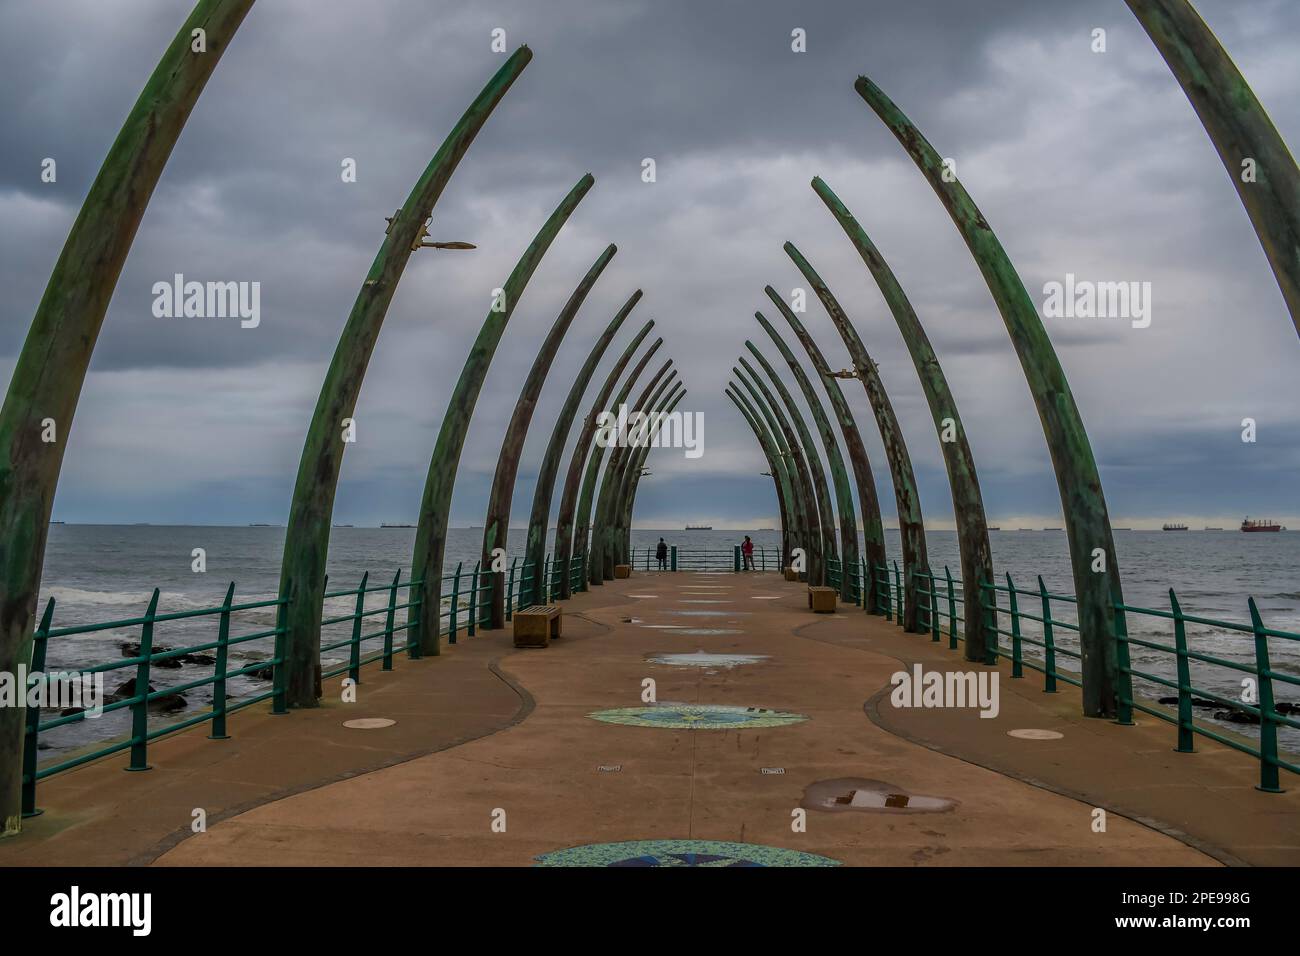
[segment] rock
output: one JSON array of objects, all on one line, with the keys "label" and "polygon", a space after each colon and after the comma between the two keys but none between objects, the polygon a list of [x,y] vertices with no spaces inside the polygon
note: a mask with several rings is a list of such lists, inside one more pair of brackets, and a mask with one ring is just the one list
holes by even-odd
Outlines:
[{"label": "rock", "polygon": [[1260,719],[1257,715],[1243,711],[1235,710],[1228,711],[1216,711],[1213,715],[1215,719],[1236,723],[1249,724],[1256,724],[1260,723]]},{"label": "rock", "polygon": [[[1194,696],[1191,700],[1191,706],[1203,708],[1219,707],[1220,705],[1216,702]],[[1166,696],[1158,699],[1158,703],[1165,705],[1177,706],[1180,699],[1176,696]]]},{"label": "rock", "polygon": [[[164,694],[147,702],[147,709],[152,712],[161,713],[170,713],[185,709],[187,705],[185,697],[179,694]],[[122,701],[136,696],[136,681],[134,677],[124,682],[107,698],[106,703]],[[150,683],[147,688],[147,693],[155,693],[157,689]]]},{"label": "rock", "polygon": [[258,680],[272,680],[274,675],[274,665],[269,663],[261,667],[247,672],[245,676]]},{"label": "rock", "polygon": [[[150,665],[155,668],[166,669],[177,669],[186,664],[215,666],[216,658],[207,654],[197,653],[187,653],[159,661],[155,661]],[[140,655],[140,644],[136,642],[123,642],[118,645],[124,658],[133,658]],[[154,644],[152,650],[154,654],[170,652],[175,649],[165,645]]]}]

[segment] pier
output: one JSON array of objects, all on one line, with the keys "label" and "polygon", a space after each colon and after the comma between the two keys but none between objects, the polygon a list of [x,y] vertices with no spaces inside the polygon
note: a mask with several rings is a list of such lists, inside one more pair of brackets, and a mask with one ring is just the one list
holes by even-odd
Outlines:
[{"label": "pier", "polygon": [[[150,746],[148,773],[123,773],[124,757],[101,759],[41,783],[42,815],[28,820],[21,838],[0,843],[0,865],[529,865],[575,847],[662,840],[707,849],[711,841],[810,854],[846,865],[1203,866],[1300,862],[1300,792],[1260,792],[1254,761],[1211,741],[1189,754],[1175,752],[1169,726],[1150,719],[1130,727],[1081,717],[1078,692],[1066,685],[1055,695],[999,664],[1000,711],[990,720],[973,708],[891,708],[892,675],[919,665],[927,672],[964,671],[967,665],[946,647],[851,605],[821,616],[807,610],[806,586],[773,573],[638,571],[566,602],[564,636],[545,649],[515,649],[508,629],[464,635],[438,655],[363,668],[354,703],[342,703],[341,676],[326,680],[321,707],[278,717],[251,707],[230,719],[227,740],[210,740],[203,726],[169,735]],[[898,796],[940,809],[850,805],[856,791]],[[655,722],[676,706],[706,709],[692,730]],[[656,704],[642,701],[645,679],[654,680]],[[635,712],[622,724],[600,718],[610,711]],[[1048,739],[1012,735],[1024,729],[1062,735]],[[193,832],[195,809],[204,810],[206,832]],[[791,814],[802,808],[807,826],[797,833]],[[369,730],[345,726],[357,720],[384,724]],[[1097,810],[1105,811],[1105,832],[1096,831]],[[492,828],[497,811],[504,811],[504,830]]]}]

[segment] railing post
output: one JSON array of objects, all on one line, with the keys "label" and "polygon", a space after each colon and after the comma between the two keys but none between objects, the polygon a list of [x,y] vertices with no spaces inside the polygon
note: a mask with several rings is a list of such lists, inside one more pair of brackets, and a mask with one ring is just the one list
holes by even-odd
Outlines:
[{"label": "railing post", "polygon": [[733,548],[733,571],[737,573],[741,572],[741,549],[739,545],[735,545]]},{"label": "railing post", "polygon": [[897,609],[896,620],[901,627],[906,618],[908,609],[905,606],[905,594],[897,560],[893,561],[894,583],[896,591],[896,596],[895,605]]},{"label": "railing post", "polygon": [[349,646],[349,666],[348,675],[354,684],[359,684],[360,668],[360,641],[362,629],[363,616],[368,580],[368,570],[363,575],[358,591],[354,614],[352,635]]},{"label": "railing post", "polygon": [[148,733],[147,715],[154,623],[160,591],[155,587],[142,626],[139,651],[140,661],[137,666],[134,688],[134,700],[130,707],[132,716],[132,733],[128,771],[145,771],[151,769],[147,761]]},{"label": "railing post", "polygon": [[1050,601],[1050,597],[1047,591],[1041,575],[1037,579],[1041,599],[1044,637],[1044,665],[1045,676],[1044,693],[1056,693],[1056,660]]},{"label": "railing post", "polygon": [[[287,635],[288,607],[293,591],[292,582],[286,582],[286,586],[278,599],[273,647],[272,684],[272,715],[280,716],[288,714],[287,699],[287,686],[288,670],[286,657],[288,639]],[[327,576],[321,590],[322,595],[327,592]]]},{"label": "railing post", "polygon": [[392,662],[393,650],[393,639],[398,588],[402,570],[398,568],[390,588],[389,603],[385,621],[384,654],[382,661],[381,670],[390,672],[393,668]]},{"label": "railing post", "polygon": [[977,593],[982,593],[986,585],[991,589],[992,603],[980,608],[983,618],[983,628],[985,644],[985,658],[984,663],[991,666],[999,664],[1000,644],[997,628],[997,601],[996,590],[992,590],[993,586],[991,580],[986,582],[981,571],[980,576],[977,580]]},{"label": "railing post", "polygon": [[1168,591],[1174,623],[1174,637],[1176,653],[1176,669],[1178,688],[1178,740],[1176,752],[1194,753],[1194,731],[1190,671],[1184,618],[1173,588]]},{"label": "railing post", "polygon": [[[955,629],[956,625],[956,613],[954,589],[954,582],[948,566],[945,565],[949,627],[949,649],[953,650],[957,649],[958,643]],[[964,614],[982,612],[981,608],[977,607],[973,609],[963,609]],[[976,593],[980,593],[979,588]]]},{"label": "railing post", "polygon": [[1270,659],[1266,633],[1255,600],[1250,597],[1249,606],[1255,643],[1256,668],[1258,680],[1257,706],[1260,712],[1260,782],[1256,789],[1266,792],[1277,793],[1285,792],[1280,788],[1278,760],[1277,726]]},{"label": "railing post", "polygon": [[[1011,618],[1012,642],[1012,678],[1023,678],[1021,621],[1018,608],[1017,595],[1010,574],[1006,572],[1006,578],[1008,590],[1009,611]],[[994,600],[996,603],[996,590],[990,590]]]},{"label": "railing post", "polygon": [[508,622],[512,621],[514,605],[516,567],[519,560],[517,556],[511,561],[508,573],[507,584],[507,592],[505,604],[505,620]]},{"label": "railing post", "polygon": [[678,572],[678,551],[677,546],[671,546],[670,551],[670,567],[672,572]]},{"label": "railing post", "polygon": [[[21,812],[23,819],[40,815],[43,811],[36,807],[38,736],[41,712],[39,707],[28,707],[25,716],[26,720],[21,787]],[[56,600],[50,596],[34,637],[29,670],[32,674],[44,672],[48,638]]]},{"label": "railing post", "polygon": [[[458,616],[460,593],[460,583],[463,562],[458,562],[454,575],[449,615],[449,632],[448,643],[454,646],[457,642]],[[439,616],[442,609],[438,609]]]},{"label": "railing post", "polygon": [[1125,613],[1121,599],[1112,592],[1113,627],[1116,644],[1116,684],[1115,689],[1116,711],[1116,723],[1125,726],[1133,726],[1132,711],[1133,698],[1130,657]]},{"label": "railing post", "polygon": [[228,739],[226,692],[228,651],[230,620],[230,607],[232,606],[235,584],[232,580],[227,590],[220,615],[214,671],[213,698],[212,712],[213,716],[211,732],[208,737],[215,740]]},{"label": "railing post", "polygon": [[475,636],[480,609],[479,594],[479,576],[481,560],[477,560],[471,573],[470,592],[470,602],[466,633],[469,638]]},{"label": "railing post", "polygon": [[879,568],[879,575],[873,574],[873,586],[879,600],[883,596],[884,606],[884,614],[886,621],[893,622],[893,607],[892,596],[889,583],[889,574],[887,564],[882,563]]},{"label": "railing post", "polygon": [[938,595],[934,575],[932,569],[927,568],[925,574],[928,579],[929,589],[926,612],[928,628],[931,632],[931,642],[938,642],[940,638],[940,623],[938,611]]}]

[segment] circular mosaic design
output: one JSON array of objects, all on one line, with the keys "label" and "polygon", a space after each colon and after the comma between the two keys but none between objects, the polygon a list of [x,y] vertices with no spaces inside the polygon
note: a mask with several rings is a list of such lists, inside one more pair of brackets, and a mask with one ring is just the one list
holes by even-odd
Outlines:
[{"label": "circular mosaic design", "polygon": [[535,858],[539,866],[569,867],[827,867],[840,865],[839,861],[814,854],[774,847],[735,842],[696,840],[648,840],[578,846],[544,854]]},{"label": "circular mosaic design", "polygon": [[1042,740],[1061,739],[1064,735],[1055,731],[1040,729],[1027,728],[1008,731],[1008,735],[1019,739]]},{"label": "circular mosaic design", "polygon": [[601,711],[586,715],[599,721],[621,725],[675,729],[726,729],[772,727],[784,726],[808,720],[807,716],[764,709],[722,705],[664,704],[624,708]]},{"label": "circular mosaic design", "polygon": [[648,657],[647,662],[676,666],[721,667],[729,669],[741,665],[757,663],[768,659],[768,655],[734,654],[721,654],[709,653],[702,650],[693,653],[670,653]]}]

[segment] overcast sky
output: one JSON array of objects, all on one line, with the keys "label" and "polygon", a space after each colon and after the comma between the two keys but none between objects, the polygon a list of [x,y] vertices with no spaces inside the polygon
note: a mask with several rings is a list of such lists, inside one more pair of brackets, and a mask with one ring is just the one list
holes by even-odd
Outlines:
[{"label": "overcast sky", "polygon": [[[536,55],[470,149],[434,212],[433,238],[473,240],[477,251],[416,253],[391,306],[357,407],[358,441],[346,453],[334,520],[358,524],[414,521],[443,408],[492,297],[544,219],[585,171],[597,178],[520,300],[477,406],[457,485],[451,523],[480,525],[500,442],[530,360],[571,290],[609,241],[620,248],[571,328],[534,417],[514,498],[515,522],[524,522],[549,429],[592,339],[635,287],[646,294],[602,364],[597,382],[641,322],[653,317],[690,393],[680,408],[704,414],[705,456],[662,450],[652,456],[635,518],[642,527],[775,525],[775,494],[752,435],[722,392],[747,337],[778,357],[752,316],[756,308],[784,326],[761,290],[769,282],[787,297],[802,281],[780,246],[791,239],[827,279],[878,362],[916,464],[927,525],[951,528],[951,502],[935,432],[902,339],[869,273],[808,184],[820,174],[863,223],[899,276],[936,348],[964,417],[992,524],[1059,524],[1060,505],[1041,428],[1001,319],[960,237],[911,160],[851,87],[865,73],[897,101],[956,168],[1041,305],[1043,285],[1071,273],[1084,280],[1152,282],[1151,326],[1135,329],[1127,319],[1046,319],[1093,443],[1115,524],[1234,523],[1247,513],[1300,524],[1300,342],[1248,219],[1208,138],[1156,50],[1121,0],[782,2],[315,0],[263,0],[253,8],[201,97],[151,202],[109,309],[70,438],[54,514],[67,522],[283,523],[311,410],[340,331],[391,215],[461,112],[504,59],[489,46],[495,27]],[[0,373],[5,381],[73,219],[124,117],[191,5],[190,0],[3,0],[0,14]],[[1199,0],[1198,5],[1290,143],[1300,143],[1300,5],[1290,0]],[[261,283],[261,323],[154,317],[152,285],[174,276]],[[844,382],[874,462],[888,524],[894,499],[865,393]],[[850,363],[829,319],[811,295],[805,320],[836,367]],[[342,182],[342,159],[356,159],[357,183]],[[1240,440],[1245,417],[1259,423],[1256,443]],[[57,182],[40,181],[45,157],[57,160]],[[1093,29],[1107,30],[1107,52],[1092,52]],[[791,51],[793,29],[806,30],[807,52]],[[645,157],[656,160],[657,182],[641,181]]]}]

